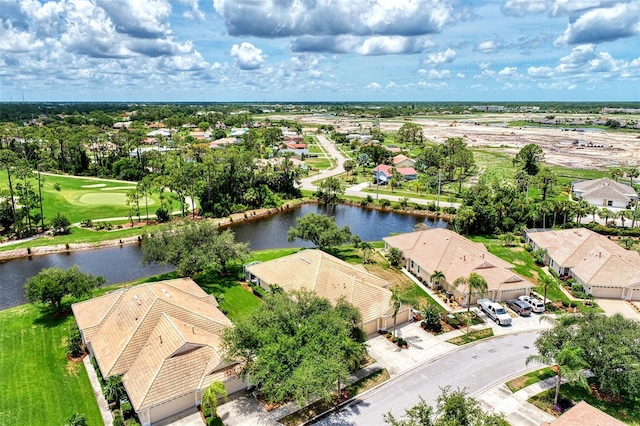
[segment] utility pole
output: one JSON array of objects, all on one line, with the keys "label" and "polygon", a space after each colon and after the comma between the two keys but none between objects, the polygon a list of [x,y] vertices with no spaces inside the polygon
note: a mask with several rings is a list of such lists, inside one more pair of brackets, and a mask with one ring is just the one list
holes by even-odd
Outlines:
[{"label": "utility pole", "polygon": [[439,170],[438,173],[438,186],[437,203],[437,208],[439,209],[440,196],[441,190],[441,174]]}]

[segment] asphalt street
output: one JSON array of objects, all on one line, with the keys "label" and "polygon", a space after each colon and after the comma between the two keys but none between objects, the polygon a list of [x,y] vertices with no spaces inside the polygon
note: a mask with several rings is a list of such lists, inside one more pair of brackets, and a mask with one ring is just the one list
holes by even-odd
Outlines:
[{"label": "asphalt street", "polygon": [[416,405],[421,397],[429,404],[435,406],[436,400],[441,393],[440,387],[466,388],[468,394],[472,396],[497,383],[501,383],[526,370],[525,360],[528,356],[536,353],[533,343],[538,335],[538,331],[504,336],[480,342],[418,367],[393,379],[339,411],[317,422],[318,425],[384,425],[383,415],[390,411],[397,417],[403,415],[406,409]]}]

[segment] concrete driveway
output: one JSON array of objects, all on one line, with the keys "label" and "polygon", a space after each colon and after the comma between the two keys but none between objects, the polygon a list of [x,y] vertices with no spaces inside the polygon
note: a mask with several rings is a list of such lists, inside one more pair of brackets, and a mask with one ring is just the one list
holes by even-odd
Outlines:
[{"label": "concrete driveway", "polygon": [[604,310],[607,315],[611,316],[617,313],[621,314],[624,318],[640,321],[640,313],[633,308],[632,304],[626,301],[618,299],[596,299],[596,301],[600,307]]}]

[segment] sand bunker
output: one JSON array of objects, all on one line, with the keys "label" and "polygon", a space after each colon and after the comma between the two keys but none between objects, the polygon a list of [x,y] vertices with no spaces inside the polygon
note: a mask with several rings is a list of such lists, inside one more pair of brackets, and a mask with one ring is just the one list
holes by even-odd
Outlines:
[{"label": "sand bunker", "polygon": [[93,184],[89,185],[83,185],[82,188],[97,188],[106,186],[106,184]]},{"label": "sand bunker", "polygon": [[101,191],[119,190],[127,189],[134,189],[137,187],[133,186],[122,186],[120,187],[116,187],[102,188]]}]

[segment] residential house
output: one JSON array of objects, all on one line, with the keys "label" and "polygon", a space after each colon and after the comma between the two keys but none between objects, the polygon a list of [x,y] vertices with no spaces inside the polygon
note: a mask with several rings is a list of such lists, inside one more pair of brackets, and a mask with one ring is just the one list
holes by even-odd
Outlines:
[{"label": "residential house", "polygon": [[392,177],[391,166],[380,164],[373,169],[374,182],[378,182],[381,184],[385,184],[390,181]]},{"label": "residential house", "polygon": [[417,171],[412,167],[396,167],[396,171],[401,174],[406,181],[416,180],[417,178]]},{"label": "residential house", "polygon": [[[389,328],[393,325],[393,310],[391,300],[392,293],[388,288],[390,283],[368,272],[364,268],[349,264],[318,249],[309,249],[301,252],[262,263],[245,265],[245,278],[267,290],[273,285],[277,285],[285,291],[306,289],[334,303],[343,296],[360,311],[362,318],[362,325],[368,335]],[[396,319],[398,324],[406,322],[413,312],[410,306],[402,305]]]},{"label": "residential house", "polygon": [[524,232],[525,239],[533,249],[542,249],[546,250],[545,263],[561,277],[573,277],[577,283],[582,285],[586,293],[598,297],[640,301],[640,254],[634,250],[626,250],[606,237],[584,228],[553,231],[529,229]]},{"label": "residential house", "polygon": [[[386,251],[393,247],[402,251],[404,267],[421,281],[428,284],[433,289],[442,287],[453,292],[455,298],[465,307],[469,300],[472,305],[481,296],[496,301],[505,301],[523,295],[528,295],[533,284],[513,272],[513,265],[491,254],[482,243],[475,243],[450,230],[437,228],[427,230],[397,235],[383,238]],[[488,287],[488,291],[481,295],[473,294],[469,299],[469,289],[465,286],[456,287],[452,284],[459,278],[467,278],[474,271],[486,280]],[[437,271],[443,272],[444,278],[439,282],[433,282],[431,276]]]},{"label": "residential house", "polygon": [[407,168],[411,167],[412,168],[415,166],[416,160],[412,159],[408,157],[403,154],[399,154],[392,158],[392,164],[394,167],[401,168]]},{"label": "residential house", "polygon": [[624,426],[627,424],[618,420],[606,413],[592,406],[585,401],[581,401],[565,412],[555,420],[550,423],[545,422],[540,426]]},{"label": "residential house", "polygon": [[[392,173],[393,167],[388,165],[380,164],[373,169],[374,179],[378,179],[382,182],[388,182],[392,177]],[[398,167],[394,169],[402,175],[403,179],[408,181],[417,179],[417,174],[416,170],[412,167]]]},{"label": "residential house", "polygon": [[285,147],[279,150],[280,153],[291,153],[298,158],[302,158],[302,156],[309,156],[309,151],[306,143],[285,142]]},{"label": "residential house", "polygon": [[207,294],[191,279],[185,278],[140,285],[116,291],[97,298],[73,304],[72,309],[84,343],[88,349],[90,356],[94,357],[104,378],[120,375],[130,401],[142,425],[149,425],[199,405],[204,391],[214,382],[221,381],[229,393],[243,389],[247,384],[237,376],[241,367],[238,363],[225,361],[221,349],[220,333],[233,323],[219,310],[216,298]]},{"label": "residential house", "polygon": [[602,207],[610,207],[624,209],[628,208],[631,203],[637,199],[637,193],[631,186],[614,181],[608,178],[602,178],[598,179],[572,183],[572,193],[578,199],[582,199],[595,206]]}]

